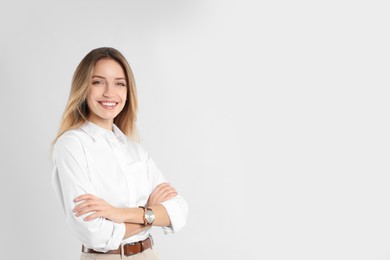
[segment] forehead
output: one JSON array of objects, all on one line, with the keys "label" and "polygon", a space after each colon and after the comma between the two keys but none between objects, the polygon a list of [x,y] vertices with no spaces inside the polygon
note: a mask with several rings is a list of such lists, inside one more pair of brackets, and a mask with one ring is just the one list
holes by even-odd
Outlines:
[{"label": "forehead", "polygon": [[121,77],[125,77],[125,73],[120,63],[115,60],[111,59],[102,59],[98,61],[97,61],[93,69],[93,76],[97,76],[95,75],[106,77],[116,77],[114,78]]}]

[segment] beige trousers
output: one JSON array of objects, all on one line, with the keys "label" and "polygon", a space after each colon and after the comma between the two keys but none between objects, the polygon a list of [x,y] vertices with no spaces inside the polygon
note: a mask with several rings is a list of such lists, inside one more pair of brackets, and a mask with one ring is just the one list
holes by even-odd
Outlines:
[{"label": "beige trousers", "polygon": [[120,260],[124,259],[133,260],[158,260],[159,258],[157,254],[153,249],[149,248],[141,253],[129,256],[122,255],[118,254],[108,254],[88,253],[81,253],[80,260]]}]

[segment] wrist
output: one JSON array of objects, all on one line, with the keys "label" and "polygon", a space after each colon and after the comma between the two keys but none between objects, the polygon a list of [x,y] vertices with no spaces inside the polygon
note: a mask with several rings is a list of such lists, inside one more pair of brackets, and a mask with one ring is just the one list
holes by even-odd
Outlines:
[{"label": "wrist", "polygon": [[136,224],[142,224],[144,223],[143,218],[144,212],[142,208],[124,208],[123,211],[124,212],[123,216],[124,222],[126,222]]},{"label": "wrist", "polygon": [[128,210],[128,208],[119,208],[119,215],[122,223],[123,223],[127,222]]},{"label": "wrist", "polygon": [[143,211],[143,222],[145,226],[151,226],[155,220],[155,215],[152,208],[147,207],[139,206]]}]

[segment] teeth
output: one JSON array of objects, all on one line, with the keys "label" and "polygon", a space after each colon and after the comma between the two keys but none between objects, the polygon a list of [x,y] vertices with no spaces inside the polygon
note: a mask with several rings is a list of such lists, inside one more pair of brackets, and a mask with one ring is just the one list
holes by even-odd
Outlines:
[{"label": "teeth", "polygon": [[115,106],[116,104],[117,103],[103,102],[101,103],[105,106]]}]

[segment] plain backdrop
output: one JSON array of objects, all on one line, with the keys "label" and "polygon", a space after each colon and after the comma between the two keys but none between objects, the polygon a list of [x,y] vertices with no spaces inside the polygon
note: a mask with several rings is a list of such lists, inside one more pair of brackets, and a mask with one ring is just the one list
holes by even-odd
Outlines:
[{"label": "plain backdrop", "polygon": [[165,236],[159,228],[154,229],[156,247],[162,259],[264,259],[268,260],[285,259],[390,259],[390,174],[389,71],[390,67],[389,6],[387,1],[309,1],[151,0],[137,1],[127,0],[9,1],[1,0],[0,9],[1,162],[0,201],[0,259],[46,259],[67,260],[79,258],[81,245],[68,228],[51,184],[50,145],[55,136],[69,94],[71,78],[77,65],[90,50],[104,46],[115,47],[125,55],[133,68],[137,84],[139,103],[138,127],[142,144],[151,155],[165,176],[188,202],[190,210],[187,226],[176,234]]}]

